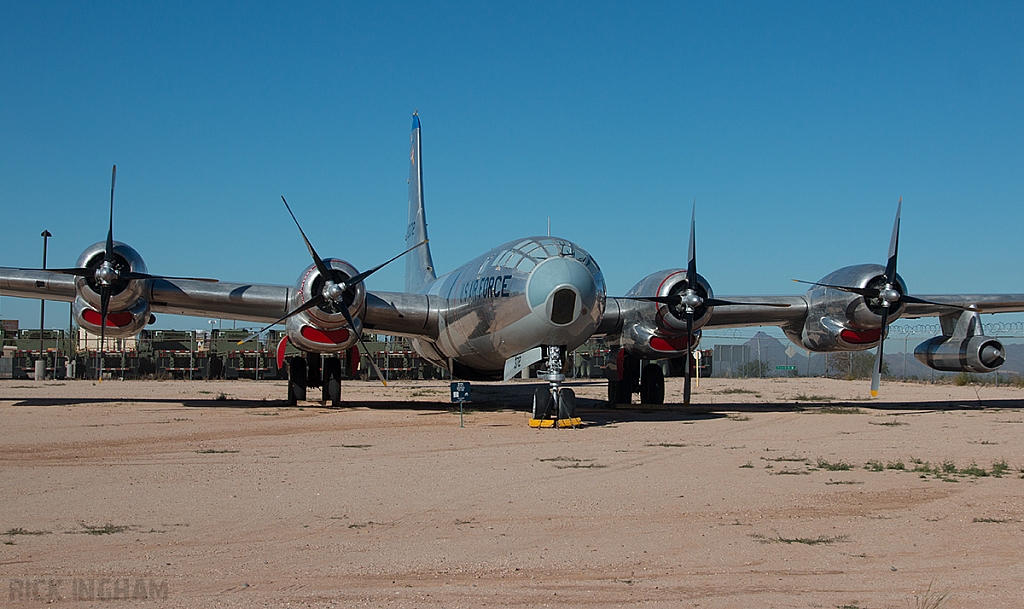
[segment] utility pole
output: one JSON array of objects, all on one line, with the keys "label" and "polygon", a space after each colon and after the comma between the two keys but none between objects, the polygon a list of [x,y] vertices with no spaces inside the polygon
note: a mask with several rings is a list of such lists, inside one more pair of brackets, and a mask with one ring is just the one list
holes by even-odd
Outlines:
[{"label": "utility pole", "polygon": [[[40,365],[36,365],[37,380],[44,380],[46,372],[46,360],[44,348],[44,340],[43,336],[45,313],[45,299],[41,299],[40,326],[40,353],[39,358],[43,363],[40,378]],[[47,261],[47,239],[53,235],[48,230],[44,230],[41,234],[43,241],[42,269],[45,270]]]}]

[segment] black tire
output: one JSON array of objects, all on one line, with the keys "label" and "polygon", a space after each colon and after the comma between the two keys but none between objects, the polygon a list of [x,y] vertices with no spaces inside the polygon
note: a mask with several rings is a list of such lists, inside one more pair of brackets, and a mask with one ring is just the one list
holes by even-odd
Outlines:
[{"label": "black tire", "polygon": [[553,405],[552,401],[551,392],[547,386],[535,388],[532,413],[534,419],[542,420],[548,418]]},{"label": "black tire", "polygon": [[609,380],[608,383],[608,398],[607,400],[610,407],[614,408],[618,403],[620,383],[619,381]]},{"label": "black tire", "polygon": [[300,401],[305,401],[306,397],[306,360],[302,357],[292,357],[289,361],[288,372],[289,376],[287,405],[294,406]]},{"label": "black tire", "polygon": [[325,360],[323,366],[323,373],[324,381],[322,387],[322,399],[324,403],[333,407],[339,407],[342,405],[341,400],[341,387],[340,383],[341,373],[341,363],[340,359],[331,357]]},{"label": "black tire", "polygon": [[640,385],[641,403],[651,405],[659,405],[664,403],[665,385],[663,372],[660,366],[652,363],[643,368],[643,374]]},{"label": "black tire", "polygon": [[558,397],[558,419],[569,419],[575,417],[575,410],[576,406],[575,399],[575,392],[570,388],[563,388],[559,390]]},{"label": "black tire", "polygon": [[312,387],[321,386],[323,377],[321,368],[323,359],[320,354],[308,353],[306,360],[306,387]]},{"label": "black tire", "polygon": [[639,391],[639,386],[641,367],[641,359],[626,353],[623,358],[623,362],[621,378],[623,384],[622,391],[626,398],[623,403],[630,403],[631,394]]}]

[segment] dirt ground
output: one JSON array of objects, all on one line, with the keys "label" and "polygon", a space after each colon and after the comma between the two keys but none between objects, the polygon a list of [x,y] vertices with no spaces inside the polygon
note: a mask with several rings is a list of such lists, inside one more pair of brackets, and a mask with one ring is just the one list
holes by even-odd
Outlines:
[{"label": "dirt ground", "polygon": [[[885,383],[881,399],[867,400],[867,381],[704,379],[694,393],[695,406],[605,408],[603,382],[577,384],[583,429],[530,429],[526,409],[534,384],[474,383],[463,429],[444,382],[346,383],[342,390],[352,406],[329,410],[314,402],[287,409],[284,382],[0,381],[0,575],[3,606],[109,606],[109,601],[176,607],[613,607],[636,603],[649,607],[985,607],[1021,607],[1024,583],[1024,388]],[[671,378],[666,401],[681,403],[682,384]]]}]

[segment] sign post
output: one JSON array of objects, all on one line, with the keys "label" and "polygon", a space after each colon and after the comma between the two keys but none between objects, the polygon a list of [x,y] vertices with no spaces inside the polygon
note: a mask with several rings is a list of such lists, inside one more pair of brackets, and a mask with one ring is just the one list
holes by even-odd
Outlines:
[{"label": "sign post", "polygon": [[451,398],[452,402],[458,402],[460,407],[460,428],[464,428],[464,412],[463,403],[471,401],[471,386],[469,382],[450,382],[451,394]]},{"label": "sign post", "polygon": [[696,361],[696,387],[699,388],[700,372],[700,362],[702,355],[700,350],[694,350],[693,355]]}]

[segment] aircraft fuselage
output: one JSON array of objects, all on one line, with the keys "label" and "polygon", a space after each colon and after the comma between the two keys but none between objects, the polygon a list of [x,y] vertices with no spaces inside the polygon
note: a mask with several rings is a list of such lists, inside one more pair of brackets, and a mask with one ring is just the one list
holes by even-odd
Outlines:
[{"label": "aircraft fuselage", "polygon": [[500,377],[506,360],[539,345],[558,345],[573,349],[586,341],[600,324],[605,307],[606,287],[600,267],[584,249],[568,240],[552,237],[532,237],[509,242],[490,251],[425,286],[422,292],[445,303],[439,309],[437,341],[417,340],[414,348],[440,365],[446,365],[449,357],[458,365],[463,376],[486,378]]}]

